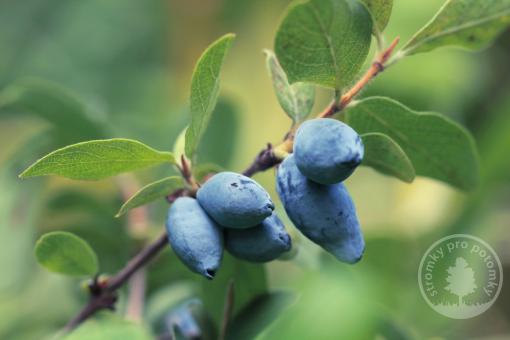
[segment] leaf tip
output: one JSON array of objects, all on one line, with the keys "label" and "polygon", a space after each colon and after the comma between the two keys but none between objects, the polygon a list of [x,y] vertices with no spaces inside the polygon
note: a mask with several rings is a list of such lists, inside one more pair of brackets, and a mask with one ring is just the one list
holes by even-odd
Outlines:
[{"label": "leaf tip", "polygon": [[31,167],[30,167],[26,169],[18,175],[18,178],[21,179],[25,179],[31,177],[33,177],[30,172],[31,172]]},{"label": "leaf tip", "polygon": [[232,43],[235,39],[236,38],[236,34],[234,33],[228,33],[226,34],[225,34],[216,40],[211,46],[219,44],[225,44],[227,49],[229,48]]},{"label": "leaf tip", "polygon": [[408,184],[412,184],[414,181],[416,177],[414,174],[412,177],[408,177],[402,178],[403,181]]}]

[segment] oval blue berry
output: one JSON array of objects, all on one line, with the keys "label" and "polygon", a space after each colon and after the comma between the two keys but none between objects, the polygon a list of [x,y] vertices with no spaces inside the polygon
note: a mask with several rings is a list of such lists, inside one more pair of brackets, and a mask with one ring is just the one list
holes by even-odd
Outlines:
[{"label": "oval blue berry", "polygon": [[274,212],[270,217],[267,217],[260,225],[246,229],[225,229],[225,248],[234,256],[241,259],[253,262],[267,262],[275,259],[291,249],[291,239],[289,235],[286,231],[284,225]]},{"label": "oval blue berry", "polygon": [[274,205],[265,189],[252,179],[243,175],[231,172],[221,172],[210,178],[197,192],[197,198],[200,204],[207,213],[219,224],[225,227],[234,228],[247,228],[255,226],[271,215],[274,209]]},{"label": "oval blue berry", "polygon": [[341,183],[330,185],[324,185],[311,181],[300,172],[296,165],[294,156],[290,155],[279,167],[277,177],[277,191],[289,217],[299,231],[311,240],[335,256],[338,260],[349,263],[354,263],[360,260],[363,254],[365,245],[353,202],[345,186]]},{"label": "oval blue berry", "polygon": [[220,266],[223,253],[223,240],[221,228],[210,218],[195,199],[187,197],[180,197],[172,205],[169,210],[166,226],[169,240],[171,247],[184,264],[193,271],[203,275],[209,279],[213,279]]},{"label": "oval blue berry", "polygon": [[360,136],[349,126],[337,120],[326,118],[320,118],[307,121],[301,125],[296,134],[294,144],[295,163],[303,175],[316,182],[322,184],[330,184],[339,183],[349,177],[356,168],[362,161],[364,154],[364,147]]}]

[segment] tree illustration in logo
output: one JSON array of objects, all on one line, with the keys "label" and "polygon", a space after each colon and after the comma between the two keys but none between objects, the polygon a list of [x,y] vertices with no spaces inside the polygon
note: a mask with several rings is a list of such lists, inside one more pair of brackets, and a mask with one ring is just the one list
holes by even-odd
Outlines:
[{"label": "tree illustration in logo", "polygon": [[458,296],[458,304],[460,307],[463,303],[462,298],[474,292],[477,287],[475,281],[474,272],[465,259],[459,256],[456,260],[455,265],[447,269],[448,275],[446,279],[448,285],[444,289]]}]

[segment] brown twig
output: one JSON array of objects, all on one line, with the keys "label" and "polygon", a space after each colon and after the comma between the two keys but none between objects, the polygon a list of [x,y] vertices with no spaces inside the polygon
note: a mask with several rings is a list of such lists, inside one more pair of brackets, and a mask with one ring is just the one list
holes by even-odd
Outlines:
[{"label": "brown twig", "polygon": [[[87,305],[65,326],[64,331],[69,332],[100,309],[113,309],[117,298],[116,291],[126,283],[132,276],[135,272],[141,268],[161,251],[167,244],[167,235],[165,233],[152,243],[146,247],[131,260],[127,264],[124,268],[106,282],[104,286],[95,286],[96,293],[91,294],[91,299]],[[351,102],[370,81],[383,71],[386,64],[399,41],[397,37],[384,52],[378,55],[372,65],[357,83],[343,95],[338,102],[334,102],[327,107],[323,112],[318,115],[319,118],[329,117],[342,110]],[[294,132],[297,127],[295,125],[292,130],[286,135],[285,140],[275,148],[269,143],[265,149],[261,150],[253,162],[242,174],[250,177],[257,173],[270,169],[281,162],[285,153],[292,152]],[[186,181],[195,189],[199,187],[192,175],[189,166],[188,161],[183,157],[181,160],[182,167],[180,167],[181,172]],[[167,197],[169,201],[191,193],[186,190],[180,190]]]},{"label": "brown twig", "polygon": [[250,166],[243,171],[243,175],[250,177],[259,172],[261,172],[273,167],[282,161],[276,157],[273,151],[273,148],[271,144],[267,144],[267,147],[259,152],[259,153]]},{"label": "brown twig", "polygon": [[[353,87],[349,89],[346,93],[342,95],[339,101],[335,100],[323,111],[316,116],[322,118],[330,117],[346,108],[368,83],[384,70],[385,66],[392,54],[399,41],[399,37],[397,37],[386,50],[377,55],[371,66]],[[248,176],[252,176],[258,172],[264,171],[277,165],[282,161],[286,153],[292,152],[294,135],[297,125],[293,127],[286,136],[285,141],[273,148],[269,143],[268,147],[260,151],[258,155],[253,162],[243,173]]]},{"label": "brown twig", "polygon": [[339,103],[333,103],[324,111],[318,116],[322,118],[329,117],[342,110],[349,105],[352,101],[368,84],[368,83],[384,70],[386,64],[398,43],[400,38],[398,36],[390,45],[389,47],[377,56],[371,66],[353,87],[348,90],[340,99]]},{"label": "brown twig", "polygon": [[193,175],[191,169],[190,163],[188,159],[183,155],[181,155],[181,165],[182,166],[178,167],[184,180],[188,183],[190,187],[194,190],[198,189],[198,184]]},{"label": "brown twig", "polygon": [[123,269],[110,279],[108,280],[108,284],[105,290],[112,292],[120,288],[132,275],[137,270],[148,262],[167,245],[168,241],[166,232],[157,239],[152,243],[146,247],[132,259],[131,259]]},{"label": "brown twig", "polygon": [[64,328],[64,332],[69,332],[98,311],[104,309],[113,309],[117,298],[116,291],[129,280],[134,273],[148,262],[167,245],[167,236],[165,232],[155,241],[146,247],[139,253],[119,272],[114,276],[108,279],[105,284],[99,285],[95,284],[91,286],[91,297],[89,302]]},{"label": "brown twig", "polygon": [[110,294],[102,294],[100,297],[92,296],[88,304],[72,319],[71,319],[63,329],[63,334],[71,331],[80,324],[98,311],[104,309],[112,309],[116,302],[117,298],[116,294],[108,293]]}]

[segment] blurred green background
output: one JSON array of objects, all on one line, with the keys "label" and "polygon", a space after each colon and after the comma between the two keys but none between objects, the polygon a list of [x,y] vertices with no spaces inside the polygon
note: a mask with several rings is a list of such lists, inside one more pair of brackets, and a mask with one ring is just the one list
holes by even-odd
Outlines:
[{"label": "blurred green background", "polygon": [[[288,0],[88,0],[4,0],[0,2],[0,273],[0,339],[42,339],[56,333],[87,299],[79,281],[47,273],[35,263],[32,247],[40,234],[52,230],[68,230],[85,238],[99,254],[102,272],[114,274],[139,247],[144,236],[151,238],[162,231],[167,204],[163,202],[148,205],[150,224],[145,236],[126,228],[126,219],[113,218],[122,201],[121,179],[87,183],[54,178],[20,181],[16,176],[35,159],[60,146],[89,139],[119,137],[138,139],[157,149],[171,150],[175,139],[188,122],[186,110],[192,67],[204,48],[223,33],[237,32],[237,39],[224,67],[220,102],[200,151],[200,161],[216,163],[234,171],[242,171],[266,142],[279,142],[291,123],[279,107],[266,71],[262,48],[272,48],[273,36]],[[481,316],[467,320],[450,320],[434,312],[421,297],[416,276],[422,254],[437,238],[454,233],[468,233],[481,237],[494,247],[506,270],[510,263],[510,64],[510,32],[504,33],[490,49],[474,54],[448,49],[406,58],[380,76],[363,94],[391,96],[416,110],[440,112],[462,123],[475,135],[482,164],[481,184],[476,191],[464,194],[436,181],[419,178],[411,186],[362,167],[347,183],[356,203],[367,242],[365,258],[355,266],[338,263],[301,236],[293,240],[299,251],[294,259],[270,263],[264,268],[226,258],[220,275],[212,284],[188,272],[168,250],[149,266],[144,327],[157,336],[161,331],[161,318],[176,301],[188,296],[200,296],[213,321],[220,319],[228,277],[236,277],[236,309],[260,291],[287,289],[297,291],[300,299],[260,336],[269,339],[466,339],[505,339],[510,337],[510,290],[504,287],[496,304]],[[417,1],[395,0],[394,11],[386,33],[388,40],[398,35],[404,42],[434,15],[442,0]],[[174,171],[165,167],[136,173],[137,182],[148,183]],[[275,199],[274,170],[255,176]],[[329,100],[329,92],[321,90],[314,110],[320,111]],[[126,294],[123,290],[116,314],[124,315]],[[297,233],[287,220],[287,228]]]}]

